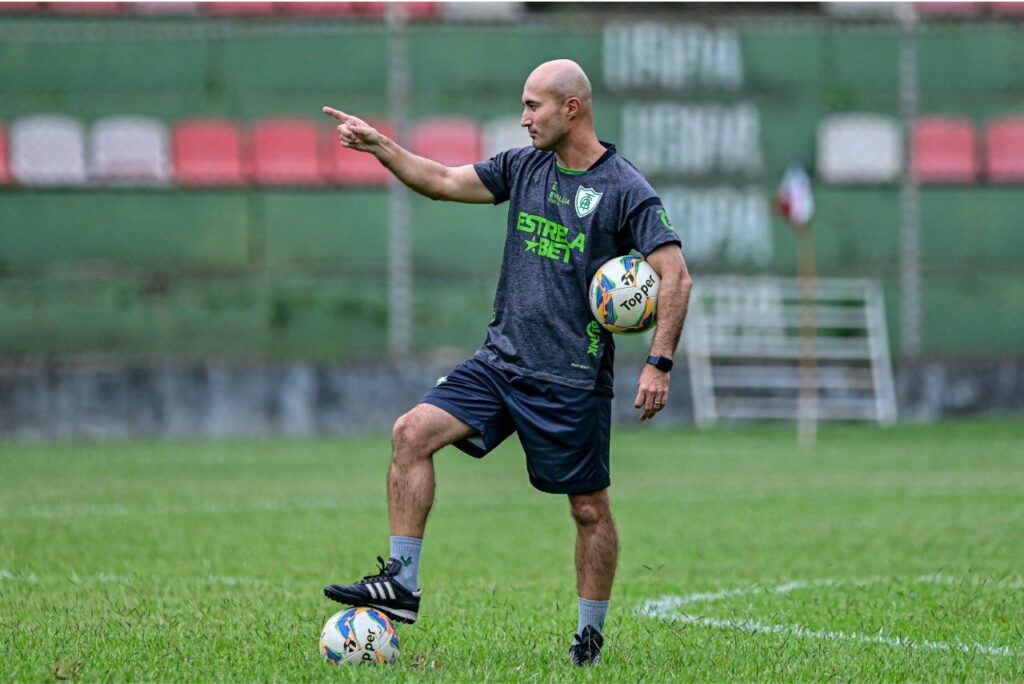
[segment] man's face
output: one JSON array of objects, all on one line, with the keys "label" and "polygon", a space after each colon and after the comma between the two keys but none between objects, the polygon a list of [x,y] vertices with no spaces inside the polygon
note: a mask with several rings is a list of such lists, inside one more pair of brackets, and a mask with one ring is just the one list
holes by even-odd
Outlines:
[{"label": "man's face", "polygon": [[562,109],[562,103],[554,98],[550,93],[535,86],[528,80],[523,93],[523,103],[524,107],[520,124],[527,129],[534,147],[543,150],[553,149],[563,140],[567,133],[567,120]]}]

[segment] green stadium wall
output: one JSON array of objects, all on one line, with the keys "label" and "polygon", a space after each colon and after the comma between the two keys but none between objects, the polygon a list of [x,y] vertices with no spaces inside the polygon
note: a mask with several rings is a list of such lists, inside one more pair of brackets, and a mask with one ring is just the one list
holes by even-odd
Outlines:
[{"label": "green stadium wall", "polygon": [[[0,356],[212,357],[337,360],[378,357],[386,347],[387,190],[383,189],[0,189]],[[109,114],[142,114],[172,122],[195,115],[223,115],[245,122],[272,115],[318,116],[323,103],[372,117],[386,114],[387,35],[380,26],[319,20],[280,22],[162,19],[97,22],[0,18],[0,122],[49,111],[73,115],[87,123]],[[733,25],[741,54],[741,80],[731,86],[710,76],[678,89],[608,87],[605,27],[560,18],[519,27],[413,27],[409,44],[415,118],[457,113],[483,120],[518,115],[522,80],[540,61],[569,55],[583,65],[594,81],[597,124],[602,140],[621,141],[623,110],[630,103],[676,102],[684,105],[756,108],[762,162],[755,172],[731,173],[714,170],[693,176],[651,175],[658,189],[751,189],[769,199],[786,165],[795,159],[813,162],[816,126],[829,113],[857,111],[897,114],[897,35],[891,27],[810,22],[793,28],[770,20]],[[1024,349],[1024,321],[1011,313],[1024,310],[1024,188],[981,185],[922,189],[923,349],[930,356],[1019,355]],[[464,206],[413,199],[414,338],[418,351],[467,351],[479,345],[488,319],[504,233],[506,207]],[[942,24],[924,28],[920,39],[921,112],[966,115],[982,126],[992,116],[1024,112],[1024,27],[1020,24]],[[816,238],[819,275],[873,277],[884,285],[892,348],[899,351],[899,190],[894,186],[817,186]],[[795,238],[773,217],[765,260],[730,259],[728,248],[690,261],[694,276],[716,273],[795,273]]]}]

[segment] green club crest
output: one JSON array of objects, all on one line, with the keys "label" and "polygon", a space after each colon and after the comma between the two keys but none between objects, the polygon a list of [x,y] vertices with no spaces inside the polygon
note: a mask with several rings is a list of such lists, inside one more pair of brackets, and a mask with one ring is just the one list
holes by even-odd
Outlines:
[{"label": "green club crest", "polygon": [[575,209],[578,216],[582,218],[593,212],[596,208],[603,194],[592,188],[588,188],[581,185],[578,188],[575,198]]}]

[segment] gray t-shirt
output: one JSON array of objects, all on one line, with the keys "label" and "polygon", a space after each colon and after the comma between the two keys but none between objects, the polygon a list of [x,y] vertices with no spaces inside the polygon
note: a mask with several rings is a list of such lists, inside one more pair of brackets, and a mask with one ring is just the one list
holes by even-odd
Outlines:
[{"label": "gray t-shirt", "polygon": [[613,145],[602,142],[608,151],[586,171],[568,173],[557,166],[554,152],[527,147],[509,150],[474,165],[481,180],[499,203],[510,201],[504,255],[494,303],[494,317],[488,328],[485,344],[474,356],[496,367],[527,377],[612,394],[614,349],[612,335],[597,324],[589,307],[588,292],[591,277],[604,262],[635,250],[646,256],[664,243],[681,243],[653,189],[633,165],[617,154]]}]

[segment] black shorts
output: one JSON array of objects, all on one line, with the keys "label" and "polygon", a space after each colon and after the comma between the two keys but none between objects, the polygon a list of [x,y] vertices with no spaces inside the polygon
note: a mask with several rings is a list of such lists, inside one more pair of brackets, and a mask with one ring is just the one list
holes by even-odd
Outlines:
[{"label": "black shorts", "polygon": [[471,358],[457,367],[423,398],[422,402],[439,407],[476,430],[477,434],[454,444],[457,448],[474,457],[482,458],[514,432],[518,433],[525,454],[530,481],[535,488],[548,493],[587,493],[607,488],[610,483],[609,458],[611,411],[611,399],[596,392],[533,379],[495,368],[475,358]]}]

